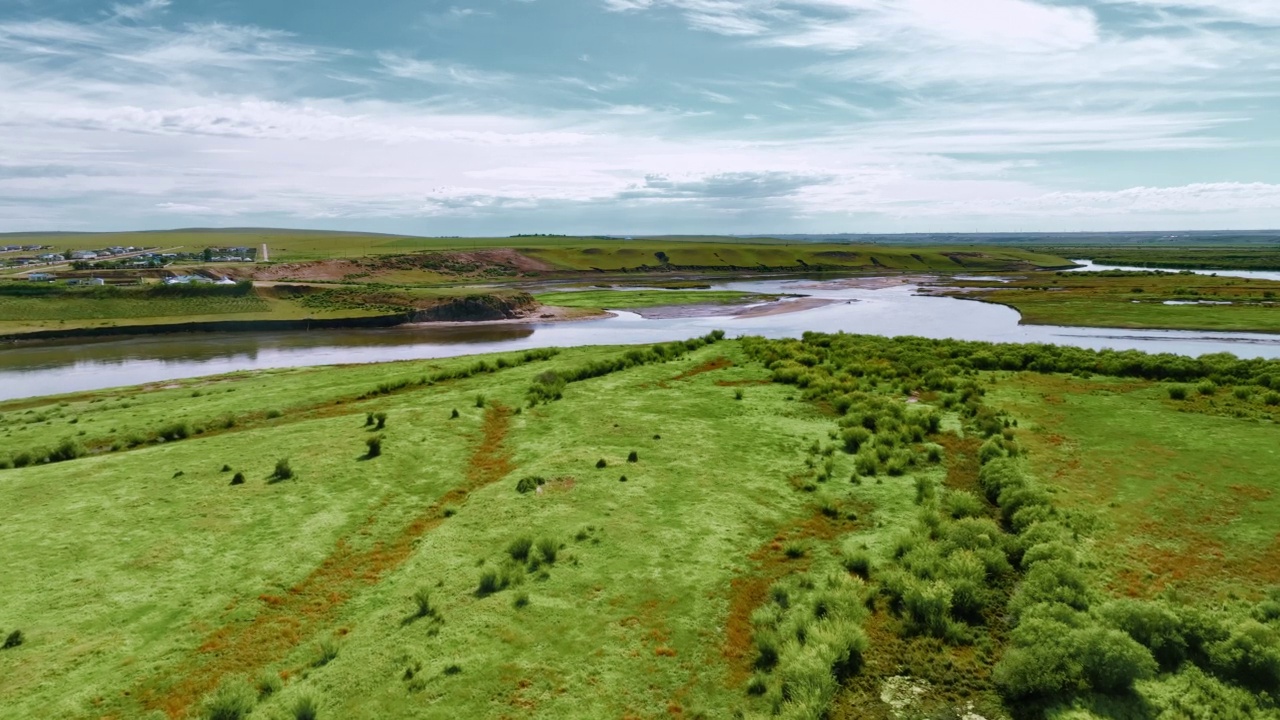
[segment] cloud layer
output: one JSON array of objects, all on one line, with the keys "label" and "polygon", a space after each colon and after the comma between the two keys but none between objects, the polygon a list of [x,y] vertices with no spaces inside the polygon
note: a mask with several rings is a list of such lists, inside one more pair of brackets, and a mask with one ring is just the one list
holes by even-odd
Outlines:
[{"label": "cloud layer", "polygon": [[[483,10],[448,8],[405,22],[430,37],[457,37],[453,49],[374,35],[350,46],[282,27],[197,15],[178,1],[148,0],[87,6],[72,16],[0,15],[0,231],[263,224],[376,229],[418,233],[871,231],[1280,226],[1280,155],[1272,129],[1280,119],[1280,49],[1267,40],[1280,23],[1280,8],[1264,0],[1110,0],[1049,3],[1020,0],[606,0],[580,8],[595,18],[576,29],[548,24],[545,45],[465,51],[550,13],[537,3],[495,3]],[[627,46],[635,38],[666,42],[670,52],[639,56]]]}]

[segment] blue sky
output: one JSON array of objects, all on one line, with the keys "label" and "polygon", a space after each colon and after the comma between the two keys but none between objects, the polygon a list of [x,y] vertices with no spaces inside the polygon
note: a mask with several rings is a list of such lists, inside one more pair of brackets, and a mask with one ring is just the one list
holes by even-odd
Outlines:
[{"label": "blue sky", "polygon": [[0,7],[0,231],[267,225],[428,234],[866,232],[1280,228],[1280,0],[488,0],[484,2],[301,0],[6,0]]}]

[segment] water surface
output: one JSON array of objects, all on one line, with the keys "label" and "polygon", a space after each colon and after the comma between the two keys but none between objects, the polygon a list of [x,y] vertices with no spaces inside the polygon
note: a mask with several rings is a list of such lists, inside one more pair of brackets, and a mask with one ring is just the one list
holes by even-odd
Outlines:
[{"label": "water surface", "polygon": [[833,304],[792,313],[754,317],[712,316],[645,319],[634,313],[618,311],[615,317],[593,321],[529,324],[476,324],[461,326],[402,326],[398,328],[238,333],[197,333],[45,342],[4,346],[0,351],[0,400],[98,389],[253,369],[417,359],[553,346],[648,343],[688,338],[717,328],[735,336],[798,337],[805,331],[844,332],[894,336],[904,335],[998,342],[1031,342],[1196,355],[1226,351],[1242,357],[1280,358],[1280,335],[1184,331],[1128,330],[1019,325],[1020,315],[1011,308],[964,299],[918,295],[915,286],[905,282],[882,289],[850,288],[844,281],[770,280],[717,283],[715,288],[778,294],[794,293],[833,300]]}]

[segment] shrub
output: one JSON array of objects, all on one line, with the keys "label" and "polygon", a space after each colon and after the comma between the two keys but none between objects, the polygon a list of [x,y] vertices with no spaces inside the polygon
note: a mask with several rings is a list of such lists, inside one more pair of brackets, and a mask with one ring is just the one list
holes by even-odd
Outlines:
[{"label": "shrub", "polygon": [[314,700],[309,696],[304,695],[299,697],[295,702],[292,709],[294,720],[316,720],[318,716],[318,709]]},{"label": "shrub", "polygon": [[544,478],[537,476],[529,476],[519,479],[516,488],[517,492],[524,494],[535,490],[546,483]]},{"label": "shrub", "polygon": [[629,453],[627,460],[628,463],[634,463],[638,462],[638,453],[634,450]]},{"label": "shrub", "polygon": [[924,448],[928,462],[933,463],[940,463],[944,456],[944,449],[942,446],[935,443],[929,443],[924,446]]},{"label": "shrub", "polygon": [[951,491],[946,493],[942,503],[947,514],[954,519],[960,519],[970,517],[981,517],[984,513],[985,507],[980,499],[968,491]]},{"label": "shrub", "polygon": [[1280,688],[1280,636],[1274,628],[1260,623],[1252,619],[1247,619],[1233,627],[1226,639],[1210,643],[1206,648],[1210,666],[1216,674],[1253,689],[1274,692]]},{"label": "shrub", "polygon": [[294,477],[294,472],[291,467],[290,462],[288,458],[282,458],[277,460],[271,479],[277,481],[287,480]]},{"label": "shrub", "polygon": [[1202,395],[1209,396],[1216,394],[1218,387],[1214,382],[1207,380],[1197,385],[1197,392]]},{"label": "shrub", "polygon": [[275,409],[271,409],[266,412],[265,417],[268,419],[273,419],[281,417],[283,414],[281,410]]},{"label": "shrub", "polygon": [[387,414],[384,412],[379,412],[374,415],[376,423],[375,430],[381,430],[385,428],[387,420]]},{"label": "shrub", "polygon": [[28,451],[20,451],[12,457],[12,463],[15,468],[24,468],[34,463],[34,456]]},{"label": "shrub", "polygon": [[533,547],[533,540],[525,535],[514,540],[508,545],[507,552],[512,559],[518,562],[524,562],[528,559],[530,552]]},{"label": "shrub", "polygon": [[1188,644],[1183,631],[1181,619],[1162,602],[1144,602],[1136,600],[1122,599],[1109,602],[1098,608],[1097,615],[1106,625],[1124,632],[1134,640],[1150,650],[1160,667],[1170,671],[1176,669],[1187,656]]},{"label": "shrub", "polygon": [[205,717],[209,720],[241,720],[251,713],[255,704],[254,692],[246,685],[239,683],[227,683],[218,688],[205,703]]},{"label": "shrub", "polygon": [[537,541],[537,550],[543,561],[549,564],[553,564],[557,561],[558,547],[556,542],[549,538],[543,538]]},{"label": "shrub", "polygon": [[191,435],[191,429],[188,423],[182,422],[176,422],[163,427],[157,432],[157,436],[164,441],[169,442],[185,439]]},{"label": "shrub", "polygon": [[1248,400],[1253,395],[1254,391],[1253,387],[1243,386],[1238,386],[1233,389],[1233,394],[1236,399],[1243,401]]},{"label": "shrub", "polygon": [[605,459],[602,458],[597,461],[596,466],[597,469],[602,469],[606,468],[608,463]]},{"label": "shrub", "polygon": [[1280,405],[1280,392],[1271,391],[1264,395],[1263,400],[1264,404],[1268,406],[1276,406]]},{"label": "shrub", "polygon": [[245,475],[241,472],[237,472],[233,477],[230,483],[232,486],[244,484],[246,480]]},{"label": "shrub", "polygon": [[382,452],[382,447],[383,437],[379,435],[367,438],[365,442],[367,446],[367,450],[366,457],[370,459],[375,458],[380,456]]},{"label": "shrub", "polygon": [[16,629],[7,635],[3,644],[3,649],[9,649],[17,647],[23,644],[25,640],[25,637],[22,631]]}]

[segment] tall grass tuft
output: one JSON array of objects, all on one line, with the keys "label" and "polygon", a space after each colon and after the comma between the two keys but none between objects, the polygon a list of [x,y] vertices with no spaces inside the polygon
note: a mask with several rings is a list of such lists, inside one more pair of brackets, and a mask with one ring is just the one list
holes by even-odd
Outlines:
[{"label": "tall grass tuft", "polygon": [[508,555],[514,560],[522,563],[526,561],[534,544],[532,538],[526,536],[522,536],[512,541],[508,546],[507,551]]},{"label": "tall grass tuft", "polygon": [[240,683],[228,683],[219,687],[205,702],[204,717],[208,720],[241,720],[249,715],[253,710],[256,703],[254,693],[247,685]]},{"label": "tall grass tuft", "polygon": [[558,545],[553,539],[547,538],[543,538],[538,540],[536,547],[539,554],[544,562],[548,564],[555,564],[558,554]]},{"label": "tall grass tuft", "polygon": [[378,457],[382,454],[382,448],[383,436],[377,435],[366,439],[365,443],[367,446],[366,458],[371,459]]},{"label": "tall grass tuft", "polygon": [[2,648],[7,649],[15,648],[22,645],[25,641],[25,637],[22,631],[18,629],[15,629],[6,636]]},{"label": "tall grass tuft", "polygon": [[275,481],[282,481],[294,478],[294,472],[291,467],[290,462],[288,458],[282,458],[277,460],[271,479]]},{"label": "tall grass tuft", "polygon": [[298,698],[294,704],[292,709],[294,720],[316,720],[318,717],[318,709],[314,700],[309,696],[304,695]]}]

